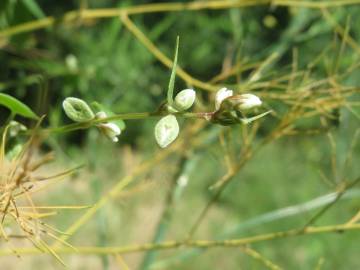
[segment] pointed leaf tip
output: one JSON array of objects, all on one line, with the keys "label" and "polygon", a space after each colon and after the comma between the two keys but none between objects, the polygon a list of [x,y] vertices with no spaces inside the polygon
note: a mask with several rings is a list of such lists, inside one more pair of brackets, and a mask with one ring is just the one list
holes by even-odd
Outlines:
[{"label": "pointed leaf tip", "polygon": [[173,98],[174,87],[176,74],[177,61],[178,57],[179,41],[179,36],[177,36],[176,42],[175,53],[173,63],[172,70],[169,82],[167,94],[167,101],[170,106],[172,105],[174,101]]},{"label": "pointed leaf tip", "polygon": [[2,105],[6,107],[14,114],[20,115],[27,118],[38,120],[39,118],[28,106],[17,99],[11,96],[6,94],[0,93],[0,105]]}]

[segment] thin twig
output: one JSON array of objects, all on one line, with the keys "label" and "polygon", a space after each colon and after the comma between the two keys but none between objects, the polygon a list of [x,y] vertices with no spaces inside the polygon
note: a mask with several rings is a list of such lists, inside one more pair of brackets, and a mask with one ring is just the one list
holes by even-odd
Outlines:
[{"label": "thin twig", "polygon": [[[173,61],[162,53],[155,44],[151,42],[148,38],[129,18],[126,14],[122,14],[121,19],[124,24],[129,31],[152,53],[159,61],[169,68],[172,68],[173,64]],[[180,67],[176,67],[176,74],[190,85],[206,90],[211,91],[216,91],[219,87],[206,83],[194,78]]]},{"label": "thin twig", "polygon": [[[152,250],[167,250],[181,248],[204,248],[225,247],[229,248],[243,246],[248,244],[257,243],[279,239],[304,235],[308,235],[324,233],[332,233],[337,232],[341,233],[349,231],[356,231],[360,230],[360,224],[354,224],[348,225],[344,224],[331,225],[316,227],[309,227],[304,230],[302,228],[264,234],[244,238],[224,240],[203,240],[181,241],[167,241],[159,243],[147,243],[138,245],[134,245],[115,247],[96,247],[92,246],[88,247],[75,247],[77,250],[76,254],[72,248],[64,247],[58,247],[51,249],[58,254],[74,254],[91,255],[98,254],[96,255],[111,254],[123,254],[141,252]],[[24,255],[33,255],[48,251],[42,251],[35,248],[20,248],[16,250],[16,253]],[[0,250],[0,255],[10,255],[14,251],[7,249]]]}]

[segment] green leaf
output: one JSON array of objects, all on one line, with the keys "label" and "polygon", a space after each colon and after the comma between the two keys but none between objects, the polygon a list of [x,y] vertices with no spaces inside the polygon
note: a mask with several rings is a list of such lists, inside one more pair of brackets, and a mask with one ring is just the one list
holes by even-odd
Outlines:
[{"label": "green leaf", "polygon": [[38,19],[40,19],[46,17],[44,13],[40,7],[35,0],[22,0],[23,3],[26,7],[32,14],[33,15]]},{"label": "green leaf", "polygon": [[168,115],[159,120],[155,127],[155,138],[160,147],[163,148],[167,147],[170,144],[176,139],[179,133],[179,126],[176,117],[173,115]]},{"label": "green leaf", "polygon": [[63,102],[63,108],[67,116],[71,119],[76,122],[86,122],[92,120],[95,116],[93,112],[86,102],[80,99],[72,97],[67,97]]},{"label": "green leaf", "polygon": [[173,96],[175,80],[176,72],[177,60],[178,56],[179,40],[179,35],[176,40],[176,44],[175,53],[172,70],[169,82],[167,94],[167,101],[170,106],[173,104]]},{"label": "green leaf", "polygon": [[34,119],[38,119],[39,117],[26,105],[17,99],[11,96],[6,94],[0,93],[0,105],[2,105],[10,109],[11,113],[17,115],[15,114],[20,115],[24,117]]},{"label": "green leaf", "polygon": [[268,111],[263,113],[250,118],[243,118],[239,120],[245,125],[250,124],[250,123],[263,117],[272,112],[272,110]]}]

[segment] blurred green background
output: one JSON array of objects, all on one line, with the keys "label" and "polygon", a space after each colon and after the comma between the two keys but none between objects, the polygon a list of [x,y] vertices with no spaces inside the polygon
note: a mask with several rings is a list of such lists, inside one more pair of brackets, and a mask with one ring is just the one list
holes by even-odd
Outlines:
[{"label": "blurred green background", "polygon": [[[80,97],[90,103],[96,101],[117,113],[154,111],[165,98],[170,72],[124,25],[118,17],[98,19],[77,19],[67,23],[62,16],[67,12],[81,9],[116,8],[158,3],[162,1],[71,1],[1,0],[0,8],[0,91],[20,99],[40,115],[46,114],[44,125],[59,126],[70,122],[62,111],[61,103],[66,96]],[[261,63],[275,52],[280,56],[265,72],[264,82],[290,74],[296,49],[298,70],[305,69],[312,65],[312,78],[319,81],[327,77],[342,45],[342,38],[324,14],[330,14],[333,21],[344,28],[355,43],[353,47],[346,45],[337,64],[339,73],[359,61],[360,19],[360,4],[342,5],[324,10],[297,6],[258,4],[251,0],[252,6],[137,14],[129,18],[167,57],[172,58],[176,37],[180,35],[179,65],[194,77],[206,82],[226,69],[229,65]],[[331,200],[335,187],[327,184],[323,175],[336,184],[344,180],[352,180],[359,176],[360,146],[353,138],[359,125],[360,108],[343,106],[331,112],[336,116],[330,128],[336,146],[332,148],[326,131],[314,135],[300,134],[281,138],[268,144],[258,152],[235,177],[205,218],[194,237],[200,239],[219,239],[236,238],[300,227]],[[226,154],[218,136],[224,136],[229,151],[239,154],[243,147],[241,139],[246,129],[240,126],[226,127],[208,125],[193,137],[184,137],[189,143],[188,149],[170,155],[144,175],[137,176],[128,194],[114,198],[74,235],[70,242],[74,245],[119,246],[152,241],[168,197],[176,181],[185,176],[188,185],[178,185],[170,215],[160,231],[160,239],[183,239],[214,192],[208,188],[226,173],[224,158]],[[47,168],[52,172],[82,164],[86,164],[74,177],[53,186],[50,191],[39,195],[38,203],[54,205],[72,204],[91,205],[104,195],[122,177],[133,173],[146,160],[151,159],[160,152],[153,137],[153,128],[157,119],[129,121],[117,144],[108,141],[92,129],[53,136],[44,142],[43,150],[51,149],[56,152],[57,161]],[[259,253],[285,269],[359,269],[360,263],[358,256],[360,232],[318,234],[263,242],[252,245]],[[264,265],[243,253],[237,248],[214,248],[206,250],[182,249],[158,252],[154,254],[139,253],[122,256],[130,269],[264,269]],[[314,224],[323,225],[347,222],[359,209],[360,188],[356,186],[350,190],[326,213]],[[119,269],[114,256],[74,255],[61,255],[71,269]],[[7,269],[63,269],[52,257],[43,256],[0,257]],[[47,16],[54,16],[54,26],[2,37],[2,31],[25,22],[41,20]],[[65,231],[85,210],[70,211],[64,210],[48,222]],[[355,69],[342,78],[340,84],[357,88],[356,93],[347,99],[359,104],[360,70]],[[251,69],[242,73],[238,72],[220,83],[239,91],[251,74]],[[198,100],[196,110],[212,111],[213,107],[212,93],[196,88]],[[262,119],[254,144],[260,142],[278,122],[275,116]],[[281,101],[264,96],[265,107],[271,108],[281,116],[289,107]],[[319,116],[297,124],[303,128],[320,127]],[[177,76],[176,91],[192,86]],[[195,124],[193,120],[180,121],[183,131]],[[1,107],[1,120],[5,121],[8,112]],[[276,86],[265,89],[270,93],[279,91]],[[195,147],[193,142],[200,138],[201,146]],[[352,153],[351,162],[345,165],[348,154]],[[260,95],[264,89],[256,88]],[[29,124],[25,119],[18,120]]]}]

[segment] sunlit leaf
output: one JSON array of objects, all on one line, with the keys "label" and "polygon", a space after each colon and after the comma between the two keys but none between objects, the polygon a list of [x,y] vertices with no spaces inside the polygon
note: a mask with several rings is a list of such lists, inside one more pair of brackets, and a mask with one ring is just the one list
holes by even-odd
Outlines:
[{"label": "sunlit leaf", "polygon": [[17,99],[11,96],[6,94],[0,93],[0,105],[2,105],[8,108],[12,113],[16,115],[20,115],[24,117],[33,119],[37,119],[39,118],[28,106]]},{"label": "sunlit leaf", "polygon": [[240,119],[242,123],[246,125],[251,123],[252,122],[261,118],[272,112],[271,110],[263,113],[250,118],[244,118]]}]

